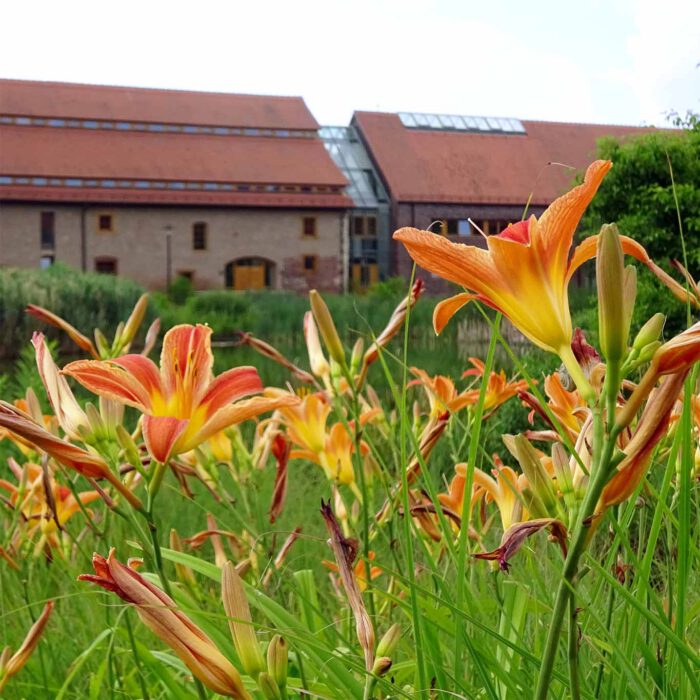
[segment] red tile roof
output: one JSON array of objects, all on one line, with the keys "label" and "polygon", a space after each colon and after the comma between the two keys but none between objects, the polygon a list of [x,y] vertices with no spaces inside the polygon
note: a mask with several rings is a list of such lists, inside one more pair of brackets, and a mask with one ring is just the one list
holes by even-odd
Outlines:
[{"label": "red tile roof", "polygon": [[355,112],[354,120],[394,200],[408,202],[438,202],[458,204],[525,204],[532,191],[534,204],[547,205],[570,186],[573,174],[570,169],[554,165],[548,167],[548,163],[563,163],[582,171],[595,158],[596,140],[602,136],[627,137],[651,131],[647,128],[586,124],[522,121],[526,134],[495,134],[413,129],[404,127],[397,114],[388,113]]},{"label": "red tile roof", "polygon": [[259,128],[316,130],[318,124],[301,97],[267,96],[105,86],[0,79],[0,113],[9,115],[64,118],[73,118]]},{"label": "red tile roof", "polygon": [[0,126],[0,173],[9,175],[199,181],[252,183],[308,184],[334,186],[345,186],[347,181],[330,157],[319,139],[173,134],[16,126]]}]

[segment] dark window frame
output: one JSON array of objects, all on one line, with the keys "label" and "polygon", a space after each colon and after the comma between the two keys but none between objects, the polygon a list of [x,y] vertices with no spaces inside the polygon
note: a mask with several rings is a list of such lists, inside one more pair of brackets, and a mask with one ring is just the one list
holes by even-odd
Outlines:
[{"label": "dark window frame", "polygon": [[207,250],[208,246],[208,227],[206,222],[199,221],[192,224],[192,249],[201,251],[203,250]]}]

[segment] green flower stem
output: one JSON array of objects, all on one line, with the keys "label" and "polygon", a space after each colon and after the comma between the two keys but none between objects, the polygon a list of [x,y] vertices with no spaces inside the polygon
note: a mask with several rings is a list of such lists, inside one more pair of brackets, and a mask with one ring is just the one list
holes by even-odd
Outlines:
[{"label": "green flower stem", "polygon": [[576,616],[577,610],[575,597],[572,592],[569,598],[569,617],[568,640],[568,657],[569,669],[570,693],[572,700],[580,700],[579,655],[579,650],[578,627],[576,620]]},{"label": "green flower stem", "polygon": [[[534,696],[536,700],[547,700],[555,660],[565,613],[574,589],[579,563],[588,543],[592,517],[603,489],[608,481],[611,461],[618,432],[615,427],[604,445],[600,459],[596,461],[586,493],[575,524],[570,548],[565,562],[561,580],[557,592],[536,690]],[[602,438],[602,419],[600,409],[596,409],[594,442],[599,442]]]}]

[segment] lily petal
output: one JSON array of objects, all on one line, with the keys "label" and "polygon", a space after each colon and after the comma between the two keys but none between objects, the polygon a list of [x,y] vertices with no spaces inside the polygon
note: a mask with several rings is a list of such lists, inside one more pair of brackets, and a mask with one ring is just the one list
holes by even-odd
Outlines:
[{"label": "lily petal", "polygon": [[223,407],[242,398],[263,391],[263,385],[256,368],[251,366],[242,366],[227,370],[213,380],[207,388],[206,392],[201,399],[201,405],[206,407],[206,415],[210,416]]},{"label": "lily petal", "polygon": [[90,391],[96,394],[131,406],[143,411],[149,410],[151,405],[151,398],[146,387],[126,368],[118,365],[111,361],[83,360],[69,363],[61,373],[71,376]]},{"label": "lily petal", "polygon": [[255,397],[225,406],[212,415],[199,430],[192,435],[186,435],[182,445],[178,445],[178,452],[187,452],[203,442],[216,433],[230,426],[257,416],[263,413],[298,404],[299,400],[296,396],[290,394],[275,398]]},{"label": "lily petal", "polygon": [[181,392],[191,397],[195,405],[211,379],[213,362],[210,344],[212,328],[198,323],[196,326],[186,325],[173,326],[164,336],[161,358],[161,370],[163,383],[166,394],[176,394]]},{"label": "lily petal", "polygon": [[466,293],[461,293],[448,298],[440,302],[435,306],[433,314],[433,324],[436,335],[440,334],[449,321],[455,314],[460,309],[465,305],[480,296],[476,294]]},{"label": "lily petal", "polygon": [[[143,415],[143,435],[148,451],[157,461],[164,463],[172,456],[176,442],[184,432],[189,424],[189,420],[165,416],[157,416]],[[177,453],[188,451],[188,449],[179,449]]]}]

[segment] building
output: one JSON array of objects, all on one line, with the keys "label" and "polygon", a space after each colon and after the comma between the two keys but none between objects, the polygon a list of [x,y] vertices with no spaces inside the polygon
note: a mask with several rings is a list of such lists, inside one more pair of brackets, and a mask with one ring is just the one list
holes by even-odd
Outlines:
[{"label": "building", "polygon": [[59,261],[80,269],[129,276],[149,288],[163,288],[178,275],[190,278],[195,288],[280,288],[303,291],[313,288],[338,291],[343,288],[348,211],[354,204],[345,192],[348,181],[331,158],[318,135],[319,126],[300,97],[275,97],[0,80],[0,265],[43,267]]},{"label": "building", "polygon": [[[179,275],[190,278],[195,288],[362,290],[391,275],[409,277],[412,263],[402,246],[392,243],[391,232],[403,226],[428,228],[466,244],[485,246],[485,237],[520,219],[525,210],[538,216],[596,156],[596,141],[602,137],[628,138],[649,130],[635,127],[560,123],[436,114],[356,112],[349,126],[320,127],[300,97],[278,97],[0,80],[0,265],[47,266],[59,261],[81,269],[130,276],[148,288],[164,288]],[[433,290],[445,288],[443,281],[426,276]]]},{"label": "building", "polygon": [[349,213],[349,236],[347,254],[347,275],[348,287],[354,291],[362,291],[378,281],[391,275],[390,252],[391,215],[388,195],[354,127],[323,127],[319,133],[330,155],[349,181],[347,193],[354,203]]},{"label": "building", "polygon": [[[499,233],[509,223],[520,220],[525,211],[538,216],[557,197],[569,189],[573,180],[596,156],[596,141],[602,137],[626,138],[650,131],[643,128],[619,126],[526,121],[508,118],[491,118],[432,114],[355,112],[351,125],[365,147],[376,176],[389,197],[389,232],[407,226],[436,231],[460,242],[485,247],[484,235]],[[401,245],[391,244],[390,267],[392,274],[409,277],[413,263]],[[441,280],[428,280],[434,289],[444,286]]]}]

